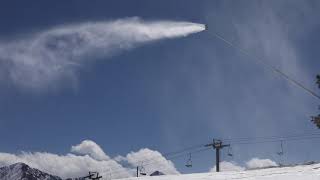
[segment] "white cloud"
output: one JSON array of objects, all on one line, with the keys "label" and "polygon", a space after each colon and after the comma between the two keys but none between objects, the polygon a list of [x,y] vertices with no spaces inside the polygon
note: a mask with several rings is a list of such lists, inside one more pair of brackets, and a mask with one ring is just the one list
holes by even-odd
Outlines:
[{"label": "white cloud", "polygon": [[[220,162],[220,170],[223,171],[241,171],[245,170],[245,168],[238,165],[236,164],[238,163],[232,162],[222,161],[224,162]],[[209,171],[211,172],[215,172],[216,170],[216,166],[215,166]]]},{"label": "white cloud", "polygon": [[254,158],[252,159],[246,163],[247,168],[250,169],[264,168],[269,167],[274,167],[279,165],[275,162],[269,159],[264,159]]},{"label": "white cloud", "polygon": [[122,163],[126,161],[126,157],[124,157],[120,155],[119,155],[115,157],[114,156],[114,160],[118,162],[122,162]]},{"label": "white cloud", "polygon": [[107,57],[115,53],[125,49],[129,49],[141,44],[161,39],[170,38],[181,37],[204,30],[204,25],[200,24],[185,22],[163,21],[143,21],[138,18],[128,18],[114,21],[104,22],[86,23],[56,27],[42,32],[32,34],[27,37],[12,40],[5,42],[0,42],[0,74],[6,75],[5,77],[20,86],[35,89],[41,89],[65,80],[76,80],[75,72],[85,66],[84,61],[90,61],[94,57],[98,58]]},{"label": "white cloud", "polygon": [[97,160],[108,160],[110,159],[104,152],[99,145],[98,145],[94,142],[90,140],[85,140],[80,143],[80,144],[71,147],[71,152],[83,155],[89,155],[93,158]]},{"label": "white cloud", "polygon": [[135,167],[138,166],[143,166],[147,174],[151,174],[153,172],[157,170],[162,172],[166,174],[179,174],[179,173],[172,162],[171,161],[164,158],[161,153],[145,148],[146,149],[142,149],[137,152],[132,152],[128,154],[127,155],[125,159],[129,164]]},{"label": "white cloud", "polygon": [[[74,177],[80,177],[87,175],[88,171],[98,171],[104,178],[121,178],[134,176],[135,172],[135,166],[140,165],[139,161],[144,161],[150,165],[146,164],[145,168],[149,174],[153,170],[161,170],[168,174],[178,174],[178,172],[171,161],[166,160],[159,152],[148,149],[143,149],[137,152],[131,152],[126,157],[119,156],[113,159],[106,155],[104,151],[94,141],[86,140],[75,146],[72,146],[71,151],[78,154],[78,155],[70,153],[62,155],[44,152],[23,152],[18,154],[0,153],[0,167],[19,162],[25,163],[34,168],[36,168],[45,172],[65,178]],[[128,162],[129,167],[125,167],[115,160],[115,159],[119,160],[119,157],[122,157],[122,160]]]}]

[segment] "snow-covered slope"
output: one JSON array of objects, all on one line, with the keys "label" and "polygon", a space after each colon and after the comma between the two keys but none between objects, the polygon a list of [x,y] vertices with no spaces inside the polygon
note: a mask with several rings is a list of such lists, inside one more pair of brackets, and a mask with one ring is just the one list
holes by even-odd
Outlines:
[{"label": "snow-covered slope", "polygon": [[[314,164],[312,165],[304,165],[292,167],[273,168],[265,169],[241,171],[237,172],[203,173],[196,174],[180,175],[161,176],[155,177],[142,177],[138,179],[141,180],[320,180],[320,164]],[[137,178],[128,178],[122,180],[138,180]]]},{"label": "snow-covered slope", "polygon": [[[310,165],[303,165],[291,167],[273,168],[265,169],[261,169],[242,171],[234,172],[206,173],[190,174],[184,175],[152,176],[136,178],[137,177],[127,178],[121,180],[320,180],[320,164],[314,164]],[[17,163],[12,165],[0,168],[0,180],[62,180],[59,177],[48,174],[36,169],[32,168],[25,164],[21,163]],[[106,179],[105,177],[102,179]]]},{"label": "snow-covered slope", "polygon": [[9,166],[1,167],[0,170],[0,180],[61,180],[61,178],[43,172],[37,169],[29,167],[29,166],[23,163],[17,163]]}]

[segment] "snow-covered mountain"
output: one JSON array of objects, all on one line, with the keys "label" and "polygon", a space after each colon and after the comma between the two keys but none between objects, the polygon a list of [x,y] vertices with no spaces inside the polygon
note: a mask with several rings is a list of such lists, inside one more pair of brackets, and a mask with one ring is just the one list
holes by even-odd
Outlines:
[{"label": "snow-covered mountain", "polygon": [[37,169],[29,167],[27,164],[21,163],[17,163],[9,166],[1,167],[0,170],[0,180],[62,180],[60,177],[51,175],[47,173],[45,173]]}]

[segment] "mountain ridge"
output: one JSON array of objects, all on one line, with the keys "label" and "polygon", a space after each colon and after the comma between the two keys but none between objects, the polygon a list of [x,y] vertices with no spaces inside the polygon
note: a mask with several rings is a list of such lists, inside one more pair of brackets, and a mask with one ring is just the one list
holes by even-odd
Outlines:
[{"label": "mountain ridge", "polygon": [[0,180],[63,180],[60,177],[46,173],[35,168],[33,168],[26,164],[21,162],[7,166],[1,167],[0,168]]}]

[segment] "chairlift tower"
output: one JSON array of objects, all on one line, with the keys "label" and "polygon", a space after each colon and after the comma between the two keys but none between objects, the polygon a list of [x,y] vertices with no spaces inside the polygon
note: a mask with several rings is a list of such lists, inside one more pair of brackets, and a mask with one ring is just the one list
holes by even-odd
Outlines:
[{"label": "chairlift tower", "polygon": [[220,140],[217,140],[213,139],[213,142],[209,144],[205,145],[205,147],[214,147],[212,148],[216,150],[216,172],[219,172],[220,170],[220,149],[223,149],[225,147],[230,147],[230,144],[222,144],[224,143]]},{"label": "chairlift tower", "polygon": [[280,143],[280,151],[276,153],[279,155],[280,160],[279,165],[282,166],[283,166],[284,162],[283,163],[283,158],[282,158],[284,154],[283,143],[284,140],[281,140]]}]

